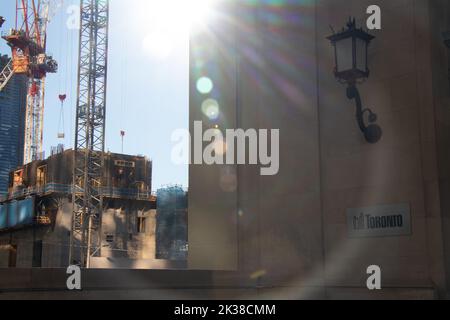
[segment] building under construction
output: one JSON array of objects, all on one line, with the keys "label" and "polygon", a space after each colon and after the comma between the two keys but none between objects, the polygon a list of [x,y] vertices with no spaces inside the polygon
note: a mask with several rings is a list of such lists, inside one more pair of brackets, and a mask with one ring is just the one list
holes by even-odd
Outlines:
[{"label": "building under construction", "polygon": [[[16,169],[10,175],[9,194],[0,201],[0,267],[18,267],[22,268],[35,267],[53,268],[66,267],[69,261],[70,235],[73,209],[72,200],[72,182],[74,151],[59,150],[46,160],[34,162]],[[142,157],[105,153],[104,158],[102,192],[104,199],[104,208],[100,222],[101,246],[95,249],[91,262],[91,268],[167,268],[163,261],[156,262],[156,198],[151,191],[152,162]]]}]

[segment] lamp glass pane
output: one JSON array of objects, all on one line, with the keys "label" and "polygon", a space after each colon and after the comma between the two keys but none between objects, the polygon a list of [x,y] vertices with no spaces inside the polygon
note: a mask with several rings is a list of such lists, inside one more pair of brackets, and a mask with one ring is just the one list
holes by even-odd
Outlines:
[{"label": "lamp glass pane", "polygon": [[357,38],[356,39],[356,68],[361,71],[366,72],[367,65],[366,62],[367,57],[366,52],[367,48],[367,44],[364,40]]},{"label": "lamp glass pane", "polygon": [[350,38],[343,39],[336,42],[337,66],[337,72],[341,72],[353,69],[353,49],[352,51],[353,44],[351,36]]}]

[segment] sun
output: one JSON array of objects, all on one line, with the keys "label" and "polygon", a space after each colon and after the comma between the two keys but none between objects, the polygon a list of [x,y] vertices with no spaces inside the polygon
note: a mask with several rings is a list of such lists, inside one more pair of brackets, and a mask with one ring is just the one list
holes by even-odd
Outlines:
[{"label": "sun", "polygon": [[142,19],[145,24],[143,40],[142,46],[144,50],[157,58],[167,58],[179,43],[188,41],[190,35],[206,26],[214,15],[214,7],[219,0],[138,0],[139,4],[137,10],[143,10],[138,13],[146,19]]}]

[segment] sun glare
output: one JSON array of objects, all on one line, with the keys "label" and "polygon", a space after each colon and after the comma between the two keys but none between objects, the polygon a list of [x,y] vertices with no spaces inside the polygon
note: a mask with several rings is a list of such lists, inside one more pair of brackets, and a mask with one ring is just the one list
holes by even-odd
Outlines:
[{"label": "sun glare", "polygon": [[143,47],[145,51],[157,58],[167,58],[178,44],[187,42],[190,34],[202,28],[211,18],[214,12],[214,4],[220,0],[139,0],[141,10],[140,14],[145,15],[145,29],[147,31],[143,39]]}]

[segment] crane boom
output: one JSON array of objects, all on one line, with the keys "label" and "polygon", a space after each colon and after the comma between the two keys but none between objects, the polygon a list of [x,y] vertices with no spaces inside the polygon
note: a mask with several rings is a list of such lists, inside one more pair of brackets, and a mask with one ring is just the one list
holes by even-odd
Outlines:
[{"label": "crane boom", "polygon": [[0,92],[4,89],[7,84],[14,74],[13,67],[12,59],[10,59],[3,69],[0,74]]},{"label": "crane boom", "polygon": [[[7,84],[14,74],[12,62],[12,59],[10,59],[1,71],[0,74],[0,92],[4,89]],[[0,18],[0,29],[6,21],[1,15]]]}]

